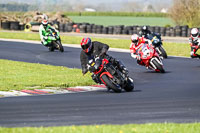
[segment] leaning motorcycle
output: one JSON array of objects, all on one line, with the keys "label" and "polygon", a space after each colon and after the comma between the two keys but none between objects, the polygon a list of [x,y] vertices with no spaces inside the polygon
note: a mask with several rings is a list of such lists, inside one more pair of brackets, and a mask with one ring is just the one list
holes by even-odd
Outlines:
[{"label": "leaning motorcycle", "polygon": [[129,74],[125,74],[120,71],[117,66],[115,66],[109,61],[109,57],[104,58],[102,59],[98,57],[97,58],[93,58],[89,60],[88,67],[89,71],[93,73],[93,75],[97,78],[98,82],[99,83],[104,84],[110,91],[110,89],[118,93],[122,91],[122,89],[123,89],[128,92],[132,91],[134,89],[134,85],[133,80],[127,75]]},{"label": "leaning motorcycle", "polygon": [[159,72],[164,73],[165,71],[163,67],[163,65],[162,61],[159,56],[155,49],[154,48],[151,44],[144,43],[144,45],[143,43],[137,51],[136,51],[138,54],[140,58],[144,64],[148,69],[155,70],[157,72]]},{"label": "leaning motorcycle", "polygon": [[147,39],[151,40],[152,43],[158,53],[160,57],[167,58],[167,54],[165,50],[162,45],[163,45],[162,42],[161,36],[159,34],[153,33],[149,35],[148,34]]},{"label": "leaning motorcycle", "polygon": [[51,31],[50,29],[50,31],[47,36],[48,36],[47,42],[48,42],[49,45],[50,43],[49,47],[49,51],[54,51],[55,49],[61,51],[59,52],[64,52],[64,49],[61,43],[61,41],[60,36],[58,30],[57,32],[55,31]]}]

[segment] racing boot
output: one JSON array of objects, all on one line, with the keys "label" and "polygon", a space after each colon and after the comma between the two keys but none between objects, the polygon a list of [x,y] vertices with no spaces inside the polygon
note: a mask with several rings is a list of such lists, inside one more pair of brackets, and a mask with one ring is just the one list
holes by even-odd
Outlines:
[{"label": "racing boot", "polygon": [[199,58],[200,60],[200,55],[194,54],[196,55],[191,55],[191,58]]},{"label": "racing boot", "polygon": [[128,74],[128,70],[121,61],[117,60],[116,63],[117,61],[117,65],[119,69],[120,69],[123,74],[127,75]]},{"label": "racing boot", "polygon": [[123,64],[121,61],[117,60],[111,56],[109,56],[110,59],[109,60],[113,65],[118,67],[118,68],[122,73],[127,75],[128,74],[128,70],[127,69]]}]

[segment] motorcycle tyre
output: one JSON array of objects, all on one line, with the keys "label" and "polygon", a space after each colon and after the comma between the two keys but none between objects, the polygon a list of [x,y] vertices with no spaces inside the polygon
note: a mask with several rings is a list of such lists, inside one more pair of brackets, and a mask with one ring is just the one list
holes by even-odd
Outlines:
[{"label": "motorcycle tyre", "polygon": [[161,73],[165,73],[165,69],[164,71],[163,66],[158,63],[157,60],[154,59],[152,62],[157,68],[159,70],[160,70]]},{"label": "motorcycle tyre", "polygon": [[60,52],[64,52],[64,49],[60,41],[56,41],[56,42],[59,46],[59,50]]},{"label": "motorcycle tyre", "polygon": [[102,75],[102,79],[106,84],[106,85],[108,88],[113,90],[114,92],[119,93],[121,92],[121,88],[118,87],[114,84],[112,82],[109,78],[109,77],[106,76],[108,75]]},{"label": "motorcycle tyre", "polygon": [[167,58],[167,54],[163,47],[161,45],[159,48],[162,54],[161,54],[163,58]]},{"label": "motorcycle tyre", "polygon": [[124,89],[126,92],[130,92],[133,91],[134,87],[134,83],[129,80],[131,79],[128,79],[127,84],[124,88]]}]

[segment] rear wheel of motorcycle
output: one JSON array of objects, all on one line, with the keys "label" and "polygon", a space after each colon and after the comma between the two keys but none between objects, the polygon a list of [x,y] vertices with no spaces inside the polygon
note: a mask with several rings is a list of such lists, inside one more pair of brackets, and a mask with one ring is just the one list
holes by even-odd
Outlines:
[{"label": "rear wheel of motorcycle", "polygon": [[103,81],[107,84],[105,85],[110,89],[111,89],[115,92],[120,93],[121,91],[121,87],[118,86],[113,83],[107,75],[102,75],[102,77]]},{"label": "rear wheel of motorcycle", "polygon": [[167,54],[163,47],[161,45],[159,48],[162,54],[163,58],[167,58]]},{"label": "rear wheel of motorcycle", "polygon": [[165,71],[163,67],[160,63],[159,64],[155,58],[152,62],[161,73],[165,73]]},{"label": "rear wheel of motorcycle", "polygon": [[134,85],[133,82],[129,79],[128,78],[127,84],[124,88],[125,91],[129,92],[133,90],[134,89]]},{"label": "rear wheel of motorcycle", "polygon": [[64,52],[64,49],[60,41],[55,42],[59,45],[59,50],[60,52]]}]

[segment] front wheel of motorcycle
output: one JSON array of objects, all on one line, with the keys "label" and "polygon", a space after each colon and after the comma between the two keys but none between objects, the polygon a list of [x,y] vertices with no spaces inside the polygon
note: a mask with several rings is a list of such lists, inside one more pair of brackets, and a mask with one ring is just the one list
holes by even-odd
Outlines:
[{"label": "front wheel of motorcycle", "polygon": [[124,88],[125,91],[129,92],[133,91],[134,87],[134,84],[132,79],[130,78],[128,78],[126,86]]},{"label": "front wheel of motorcycle", "polygon": [[105,83],[108,88],[113,90],[114,92],[119,93],[121,92],[121,87],[113,83],[107,75],[102,75],[102,79]]},{"label": "front wheel of motorcycle", "polygon": [[153,61],[152,59],[152,63],[156,66],[156,68],[160,71],[158,72],[165,73],[165,71],[162,65],[155,59]]},{"label": "front wheel of motorcycle", "polygon": [[162,54],[160,54],[164,57],[162,58],[167,58],[167,54],[165,50],[161,45],[159,48]]},{"label": "front wheel of motorcycle", "polygon": [[57,45],[58,44],[60,52],[64,52],[64,49],[60,41],[56,41]]}]

